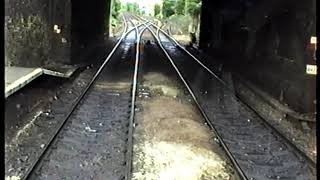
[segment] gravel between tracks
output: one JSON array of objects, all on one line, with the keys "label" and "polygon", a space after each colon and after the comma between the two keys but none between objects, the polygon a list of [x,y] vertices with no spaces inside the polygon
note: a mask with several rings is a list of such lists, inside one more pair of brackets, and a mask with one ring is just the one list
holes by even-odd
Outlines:
[{"label": "gravel between tracks", "polygon": [[[215,136],[204,122],[203,118],[196,107],[191,97],[179,81],[176,74],[166,60],[159,58],[165,58],[159,49],[152,45],[145,47],[142,64],[143,70],[140,75],[141,83],[138,90],[137,109],[135,120],[136,124],[134,136],[133,179],[141,180],[148,179],[186,179],[190,180],[201,179],[236,179],[234,172],[225,154],[219,144],[214,141]],[[158,61],[153,57],[157,57]]]}]

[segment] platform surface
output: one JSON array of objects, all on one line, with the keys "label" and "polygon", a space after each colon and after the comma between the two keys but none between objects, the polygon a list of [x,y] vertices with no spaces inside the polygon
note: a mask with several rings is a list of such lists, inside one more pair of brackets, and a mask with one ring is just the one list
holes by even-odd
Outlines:
[{"label": "platform surface", "polygon": [[53,65],[51,66],[46,66],[42,68],[44,73],[44,74],[54,76],[60,77],[67,78],[71,77],[74,72],[80,67],[76,66],[66,65],[62,65],[56,66],[58,65],[53,66]]},{"label": "platform surface", "polygon": [[40,68],[33,68],[15,67],[5,67],[5,96],[6,98],[32,81],[43,74],[43,70]]},{"label": "platform surface", "polygon": [[78,69],[78,67],[72,66],[54,66],[42,68],[38,67],[34,68],[18,67],[11,66],[13,67],[5,67],[5,98],[9,97],[11,95],[26,85],[40,76],[44,74],[57,77],[68,78]]}]

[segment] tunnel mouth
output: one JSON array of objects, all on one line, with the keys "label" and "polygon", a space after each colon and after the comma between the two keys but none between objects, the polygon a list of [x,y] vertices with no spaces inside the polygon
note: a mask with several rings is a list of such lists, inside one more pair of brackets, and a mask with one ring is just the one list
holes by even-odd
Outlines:
[{"label": "tunnel mouth", "polygon": [[[209,66],[219,63],[245,76],[252,82],[268,93],[274,98],[282,100],[297,111],[304,113],[313,112],[315,104],[314,78],[305,73],[306,64],[315,64],[312,58],[312,51],[308,49],[310,35],[314,34],[314,28],[312,16],[314,12],[310,10],[311,4],[306,4],[302,6],[288,4],[281,2],[268,3],[264,1],[254,2],[249,0],[245,1],[219,1],[211,2],[207,0],[185,0],[167,1],[157,0],[152,1],[126,0],[100,0],[93,3],[82,0],[72,0],[72,29],[71,62],[88,62],[95,58],[97,54],[106,53],[105,40],[114,37],[120,37],[124,29],[123,16],[128,15],[138,15],[146,19],[150,16],[155,19],[154,23],[183,45],[191,45],[197,49],[201,49],[207,55],[211,56],[216,59],[208,62]],[[295,10],[301,14],[306,13],[305,19],[300,19],[294,14]],[[286,79],[286,83],[279,83],[281,79]],[[297,97],[309,99],[297,101]],[[306,84],[308,91],[301,90]],[[129,28],[135,26],[127,22]],[[283,12],[280,7],[287,9]],[[265,17],[264,12],[270,14]],[[269,83],[264,83],[267,78]],[[308,29],[304,28],[308,24]],[[287,68],[291,70],[285,72]],[[282,93],[283,97],[279,98]]]},{"label": "tunnel mouth", "polygon": [[133,14],[141,16],[146,18],[150,17],[154,18],[157,26],[161,27],[167,34],[171,35],[183,45],[193,44],[198,45],[200,40],[200,27],[202,4],[202,0],[192,0],[188,1],[184,0],[147,0],[112,0],[111,10],[110,17],[110,36],[116,36],[121,28],[123,27],[123,20],[122,18],[124,14],[130,15]]}]

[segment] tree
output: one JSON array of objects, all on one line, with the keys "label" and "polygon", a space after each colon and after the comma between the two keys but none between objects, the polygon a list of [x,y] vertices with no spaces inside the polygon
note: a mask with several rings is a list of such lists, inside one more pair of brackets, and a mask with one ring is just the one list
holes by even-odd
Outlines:
[{"label": "tree", "polygon": [[195,17],[200,15],[201,7],[201,0],[186,0],[185,3],[185,8],[186,14],[187,12],[190,16]]},{"label": "tree", "polygon": [[121,9],[121,4],[120,0],[113,0],[112,11],[112,16],[115,18],[117,18]]},{"label": "tree", "polygon": [[139,13],[139,7],[138,3],[134,2],[135,3],[129,3],[129,1],[126,5],[126,8],[127,12]]},{"label": "tree", "polygon": [[185,3],[185,12],[191,16],[192,18],[192,23],[190,27],[191,27],[190,32],[193,35],[191,36],[196,36],[194,35],[199,34],[199,28],[201,8],[201,0],[186,0]]},{"label": "tree", "polygon": [[176,3],[175,0],[163,0],[162,11],[163,17],[167,18],[168,17],[173,16],[171,15],[175,14],[175,9],[174,11],[175,3]]},{"label": "tree", "polygon": [[186,3],[185,5],[185,0],[177,0],[176,2],[175,13],[178,15],[184,15],[185,13],[185,7]]},{"label": "tree", "polygon": [[161,10],[161,8],[159,4],[155,4],[154,9],[154,15],[155,17],[159,15]]},{"label": "tree", "polygon": [[131,8],[132,3],[131,5],[131,3],[127,3],[126,6],[126,11],[129,12],[130,12]]},{"label": "tree", "polygon": [[134,2],[133,5],[133,11],[131,12],[138,13],[139,11],[139,6],[137,2]]}]

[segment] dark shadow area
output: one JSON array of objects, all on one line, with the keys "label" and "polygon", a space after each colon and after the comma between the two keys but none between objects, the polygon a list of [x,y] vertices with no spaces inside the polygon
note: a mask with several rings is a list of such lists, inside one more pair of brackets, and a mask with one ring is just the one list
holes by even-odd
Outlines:
[{"label": "dark shadow area", "polygon": [[[5,112],[5,133],[6,141],[9,142],[18,129],[24,126],[29,122],[28,116],[34,115],[36,111],[40,111],[42,106],[51,102],[54,101],[54,97],[57,97],[57,93],[65,83],[66,83],[67,79],[54,77],[46,75],[43,75],[38,78],[27,85],[21,89],[16,93],[7,98],[5,104],[6,109]],[[74,79],[74,77],[71,78]]]},{"label": "dark shadow area", "polygon": [[110,8],[111,1],[105,0],[99,0],[94,2],[82,0],[72,0],[72,23],[71,34],[72,38],[71,53],[71,62],[81,62],[89,58],[93,54],[95,54],[101,50],[105,48],[105,37],[108,37],[109,30],[108,28],[109,24],[109,20]]},{"label": "dark shadow area", "polygon": [[265,92],[285,105],[300,113],[315,113],[316,87],[316,76],[307,74],[306,69],[306,65],[315,65],[316,63],[314,56],[315,50],[315,45],[310,43],[311,36],[316,36],[315,28],[316,22],[315,0],[306,2],[304,1],[272,0],[273,1],[261,0],[255,1],[251,0],[235,1],[207,0],[203,0],[202,13],[201,17],[200,48],[211,57],[208,63],[214,65],[219,62],[229,67],[235,74],[239,74]]}]

